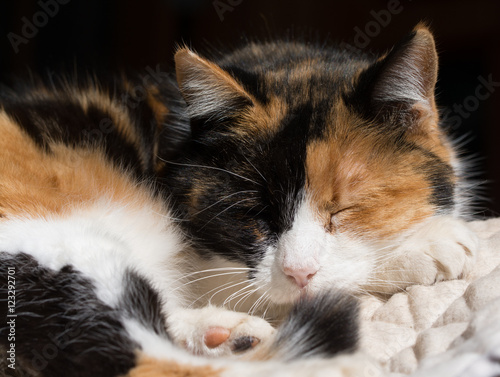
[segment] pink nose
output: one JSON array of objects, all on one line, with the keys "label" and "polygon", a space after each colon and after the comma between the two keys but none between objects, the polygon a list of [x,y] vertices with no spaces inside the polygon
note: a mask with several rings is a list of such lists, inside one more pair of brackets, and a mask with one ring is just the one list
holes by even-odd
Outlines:
[{"label": "pink nose", "polygon": [[302,289],[307,286],[312,277],[317,273],[318,269],[319,268],[311,266],[309,267],[302,267],[298,268],[284,267],[283,271],[289,277],[293,278],[298,287]]}]

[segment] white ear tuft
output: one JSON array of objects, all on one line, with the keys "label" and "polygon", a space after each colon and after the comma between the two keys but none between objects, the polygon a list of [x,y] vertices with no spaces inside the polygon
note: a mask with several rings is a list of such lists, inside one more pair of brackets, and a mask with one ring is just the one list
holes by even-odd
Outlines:
[{"label": "white ear tuft", "polygon": [[373,87],[372,97],[375,102],[402,102],[410,104],[417,102],[429,109],[433,108],[434,98],[434,91],[437,78],[438,60],[433,37],[429,30],[425,26],[419,25],[415,29],[411,35],[385,57],[382,63],[381,71]]},{"label": "white ear tuft", "polygon": [[215,64],[201,57],[187,48],[182,48],[175,55],[176,72],[178,84],[183,95],[188,105],[188,113],[191,118],[207,118],[218,120],[222,120],[233,115],[244,107],[253,103],[250,97],[239,83],[227,72]]}]

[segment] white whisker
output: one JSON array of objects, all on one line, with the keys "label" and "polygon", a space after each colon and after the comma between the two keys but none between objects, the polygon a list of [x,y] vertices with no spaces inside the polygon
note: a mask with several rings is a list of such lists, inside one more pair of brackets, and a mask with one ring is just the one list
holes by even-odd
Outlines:
[{"label": "white whisker", "polygon": [[175,282],[188,278],[192,276],[205,273],[213,272],[228,271],[226,272],[234,271],[232,272],[236,274],[239,273],[244,273],[249,271],[252,269],[245,267],[220,267],[222,268],[217,268],[201,270],[195,271],[182,276],[174,281]]},{"label": "white whisker", "polygon": [[247,190],[245,191],[241,191],[234,193],[228,195],[219,200],[205,208],[195,213],[194,214],[193,216],[197,215],[205,211],[223,201],[231,197],[239,194],[248,193],[255,193],[259,191],[253,190]]},{"label": "white whisker", "polygon": [[259,305],[262,300],[266,297],[269,290],[266,290],[254,303],[251,307],[250,306],[249,313],[250,315],[254,315],[255,311],[257,310]]},{"label": "white whisker", "polygon": [[233,288],[238,285],[246,283],[248,281],[243,281],[236,283],[232,282],[234,281],[229,281],[206,292],[191,303],[190,307],[194,306],[193,305],[204,297],[210,294],[215,291],[216,292],[212,294],[208,300],[208,302],[211,302],[216,295],[224,291],[225,290]]},{"label": "white whisker", "polygon": [[245,294],[243,294],[241,298],[236,303],[233,307],[233,310],[237,311],[237,306],[241,303],[245,302],[251,295],[258,291],[258,288],[256,288],[250,291]]},{"label": "white whisker", "polygon": [[250,161],[245,155],[244,157],[246,160],[254,169],[262,178],[267,184],[267,180],[266,179],[261,173]]},{"label": "white whisker", "polygon": [[170,161],[163,159],[160,158],[160,160],[166,163],[180,166],[193,167],[211,169],[224,172],[242,179],[253,183],[257,185],[262,186],[257,182],[255,182],[255,181],[248,178],[235,173],[221,168],[210,166],[200,165],[196,164],[178,163]]},{"label": "white whisker", "polygon": [[249,200],[253,200],[253,198],[246,198],[234,203],[223,210],[221,211],[206,222],[200,229],[201,230],[212,221],[223,213],[230,209],[231,208],[241,203]]},{"label": "white whisker", "polygon": [[243,272],[227,272],[225,273],[211,275],[199,278],[185,283],[181,286],[174,289],[173,292],[177,291],[177,290],[182,288],[186,286],[197,282],[200,281],[216,277],[231,275],[239,274]]},{"label": "white whisker", "polygon": [[[239,297],[246,293],[245,290],[249,289],[255,286],[254,282],[244,287],[233,293],[227,297],[223,304],[223,306],[227,305],[231,301],[238,298]],[[248,283],[248,281],[244,281],[246,282],[241,282],[244,283]]]}]

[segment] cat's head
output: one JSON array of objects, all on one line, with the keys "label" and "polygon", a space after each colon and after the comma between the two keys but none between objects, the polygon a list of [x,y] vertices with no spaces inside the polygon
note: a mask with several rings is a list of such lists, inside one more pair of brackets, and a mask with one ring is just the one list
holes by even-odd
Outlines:
[{"label": "cat's head", "polygon": [[433,37],[425,27],[421,25],[387,54],[377,59],[319,46],[290,42],[251,44],[216,62],[210,61],[183,47],[175,56],[178,83],[186,102],[192,128],[192,138],[179,160],[169,166],[175,201],[186,220],[185,226],[204,254],[221,256],[251,268],[250,279],[276,303],[292,302],[304,291],[314,293],[323,288],[338,287],[354,291],[373,285],[376,272],[390,251],[412,227],[435,214],[452,213],[455,209],[454,195],[457,178],[453,168],[455,161],[450,145],[439,128],[434,92],[437,75],[437,58]]}]

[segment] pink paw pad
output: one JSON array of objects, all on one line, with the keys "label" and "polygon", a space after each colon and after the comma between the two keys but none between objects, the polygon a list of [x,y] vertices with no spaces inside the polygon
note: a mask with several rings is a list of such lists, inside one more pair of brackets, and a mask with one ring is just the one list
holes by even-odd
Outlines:
[{"label": "pink paw pad", "polygon": [[229,337],[231,333],[228,329],[221,327],[213,327],[208,329],[205,333],[204,338],[205,345],[209,348],[215,348],[225,342]]},{"label": "pink paw pad", "polygon": [[252,336],[241,336],[231,340],[229,340],[231,333],[231,331],[223,327],[211,327],[205,332],[204,337],[204,342],[207,347],[211,349],[216,348],[227,342],[232,352],[237,353],[243,352],[250,349],[255,347],[256,345],[260,343],[260,339]]}]

